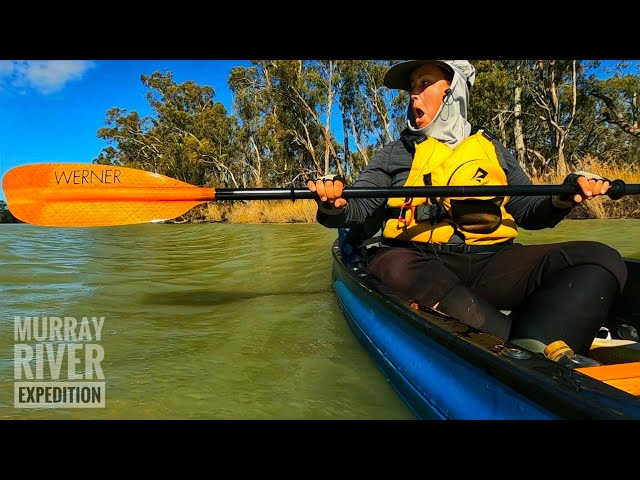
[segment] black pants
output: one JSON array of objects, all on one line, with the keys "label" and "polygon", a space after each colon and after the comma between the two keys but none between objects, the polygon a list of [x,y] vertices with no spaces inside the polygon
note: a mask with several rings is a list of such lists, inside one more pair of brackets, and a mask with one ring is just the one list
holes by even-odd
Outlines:
[{"label": "black pants", "polygon": [[[535,338],[545,343],[564,338],[576,351],[584,353],[602,324],[617,294],[623,290],[627,276],[626,266],[618,251],[602,243],[590,241],[573,241],[560,243],[537,245],[512,244],[495,253],[456,253],[425,251],[399,247],[383,248],[370,259],[367,270],[370,274],[408,298],[430,307],[439,303],[446,304],[448,296],[457,291],[456,302],[460,304],[460,299],[477,297],[491,304],[493,308],[483,308],[477,315],[484,316],[499,315],[499,310],[517,311],[509,321],[511,325],[499,329],[499,336],[511,338]],[[460,296],[461,289],[468,293]],[[461,316],[442,310],[453,316]]]}]

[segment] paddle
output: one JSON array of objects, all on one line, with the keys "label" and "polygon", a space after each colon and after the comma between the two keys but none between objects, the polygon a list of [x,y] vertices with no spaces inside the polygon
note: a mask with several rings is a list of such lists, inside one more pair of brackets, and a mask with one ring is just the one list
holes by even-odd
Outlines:
[{"label": "paddle", "polygon": [[[306,189],[284,188],[231,189],[227,188],[198,187],[169,177],[141,170],[111,165],[83,164],[33,164],[16,167],[7,172],[3,179],[3,187],[9,209],[15,217],[26,223],[47,226],[106,226],[136,224],[162,221],[180,216],[199,204],[219,200],[278,200],[317,199],[317,194]],[[578,193],[578,187],[567,185],[520,185],[516,186],[447,186],[371,188],[344,188],[343,198],[463,197],[476,196],[527,196],[573,194]],[[618,199],[625,195],[640,195],[640,184],[626,184],[621,180],[614,180],[608,191],[609,198]]]}]

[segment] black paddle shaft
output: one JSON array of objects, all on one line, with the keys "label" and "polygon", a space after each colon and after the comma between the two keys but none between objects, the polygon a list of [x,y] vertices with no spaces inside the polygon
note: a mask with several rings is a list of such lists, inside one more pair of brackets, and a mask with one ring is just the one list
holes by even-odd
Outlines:
[{"label": "black paddle shaft", "polygon": [[[343,190],[342,198],[403,198],[426,197],[475,197],[498,196],[531,196],[564,195],[578,194],[582,191],[578,186],[561,184],[563,185],[517,185],[495,186],[436,186],[414,187],[365,187],[361,188],[347,187]],[[220,188],[215,190],[215,200],[278,200],[317,199],[317,194],[307,189],[283,188],[270,189],[266,188],[248,189],[232,189]],[[607,193],[611,199],[616,200],[628,195],[640,195],[640,184],[626,184],[621,180],[613,180]]]}]

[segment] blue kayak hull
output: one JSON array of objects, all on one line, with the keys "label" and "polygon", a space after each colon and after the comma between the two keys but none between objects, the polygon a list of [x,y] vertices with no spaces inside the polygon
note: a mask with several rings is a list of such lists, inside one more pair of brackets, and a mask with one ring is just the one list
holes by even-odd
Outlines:
[{"label": "blue kayak hull", "polygon": [[513,391],[479,368],[459,358],[449,350],[418,331],[400,318],[378,307],[364,297],[359,297],[338,279],[334,285],[339,303],[352,330],[406,404],[419,419],[554,419],[558,417]]},{"label": "blue kayak hull", "polygon": [[566,369],[539,355],[521,350],[496,338],[470,328],[451,318],[413,308],[362,271],[342,263],[337,243],[333,246],[334,260],[332,273],[333,285],[339,305],[352,331],[398,394],[417,418],[462,420],[477,419],[495,420],[610,419],[640,419],[640,400],[628,394],[580,373]]}]

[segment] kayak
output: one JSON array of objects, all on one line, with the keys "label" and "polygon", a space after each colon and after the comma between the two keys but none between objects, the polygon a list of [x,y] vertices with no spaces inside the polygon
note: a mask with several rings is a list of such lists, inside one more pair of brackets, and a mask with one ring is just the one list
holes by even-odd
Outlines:
[{"label": "kayak", "polygon": [[548,358],[542,353],[533,352],[477,330],[455,319],[402,298],[365,272],[362,266],[345,259],[338,238],[332,246],[332,282],[338,303],[351,330],[400,397],[418,419],[464,420],[469,419],[511,420],[542,419],[640,419],[640,343],[619,336],[625,329],[634,333],[640,330],[640,260],[625,259],[629,273],[628,282],[605,326],[610,325],[608,338],[596,338],[589,354],[601,365],[571,369]]}]

